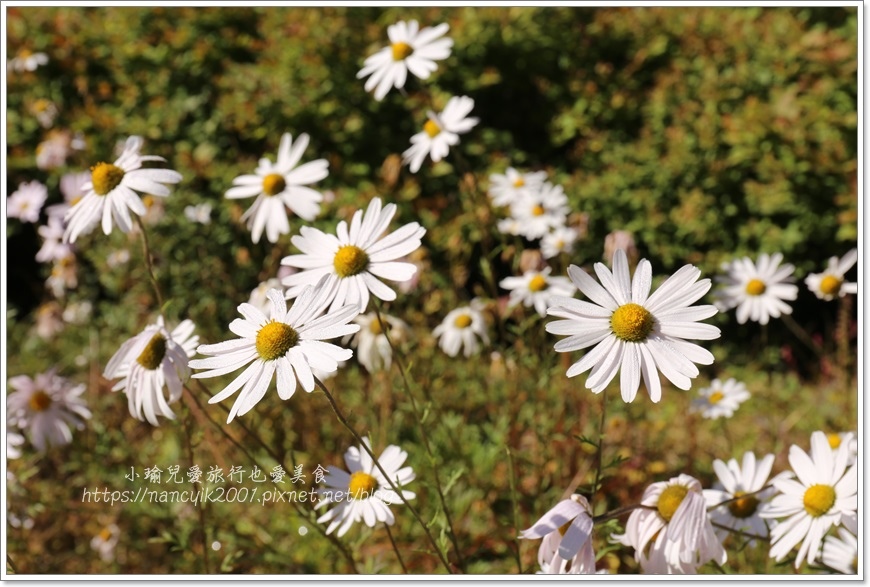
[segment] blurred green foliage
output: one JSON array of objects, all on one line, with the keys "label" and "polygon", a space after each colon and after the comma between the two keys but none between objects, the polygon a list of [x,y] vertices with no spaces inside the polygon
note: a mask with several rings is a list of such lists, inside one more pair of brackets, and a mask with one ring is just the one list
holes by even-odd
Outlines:
[{"label": "blurred green foliage", "polygon": [[[170,322],[192,318],[204,343],[224,340],[237,306],[259,282],[277,274],[280,258],[295,251],[288,238],[254,245],[240,217],[251,201],[223,199],[234,177],[252,171],[261,156],[274,157],[282,132],[312,136],[304,160],[327,158],[330,176],[314,187],[334,194],[314,225],[329,231],[376,195],[400,205],[394,225],[417,220],[427,228],[420,284],[388,309],[414,325],[420,341],[408,349],[419,397],[426,396],[434,450],[444,479],[455,479],[448,496],[473,572],[515,572],[513,505],[504,446],[514,450],[520,527],[530,524],[590,469],[591,458],[575,436],[597,434],[598,400],[564,374],[567,356],[555,357],[540,320],[507,321],[494,360],[451,361],[438,351],[427,334],[451,307],[475,295],[492,295],[480,258],[489,257],[496,281],[517,271],[521,244],[496,233],[497,212],[481,205],[489,175],[509,167],[544,170],[565,189],[575,212],[588,214],[587,234],[569,263],[599,261],[606,233],[628,229],[659,276],[693,262],[709,277],[731,256],[782,251],[799,278],[852,247],[857,239],[857,11],[843,8],[262,8],[18,8],[7,11],[7,54],[43,50],[51,61],[32,73],[9,72],[7,94],[7,193],[33,178],[48,184],[51,203],[60,201],[59,176],[113,159],[116,143],[135,133],[146,137],[145,153],[163,156],[184,178],[147,226]],[[40,244],[34,226],[9,221],[9,373],[37,372],[57,363],[65,373],[87,375],[95,418],[76,442],[87,448],[82,462],[75,446],[16,466],[21,483],[59,475],[66,485],[41,484],[38,499],[13,498],[39,520],[33,533],[12,532],[10,551],[25,572],[200,572],[196,514],[187,510],[144,505],[118,511],[125,534],[123,562],[103,567],[87,544],[96,531],[97,508],[78,508],[82,486],[121,483],[127,467],[186,458],[178,423],[156,429],[128,418],[125,403],[98,374],[118,345],[155,317],[156,303],[144,271],[139,236],[93,232],[78,241],[78,285],[63,301],[94,300],[94,315],[85,326],[67,328],[47,341],[33,334],[37,304],[51,300],[42,283],[50,270],[31,261]],[[757,342],[757,328],[736,328],[713,350],[726,371],[737,358],[748,362],[744,375],[760,402],[726,426],[753,431],[733,444],[698,419],[676,430],[665,422],[684,416],[689,397],[669,387],[654,419],[647,398],[615,408],[607,442],[632,459],[605,488],[608,508],[631,502],[648,482],[689,470],[711,481],[710,458],[728,458],[748,449],[776,451],[782,467],[788,439],[802,443],[815,427],[854,427],[853,413],[834,400],[812,413],[818,390],[833,399],[836,389],[806,387],[779,355],[788,333]],[[223,543],[211,567],[234,572],[347,572],[337,551],[313,532],[302,540],[292,511],[218,506],[208,512],[210,537]],[[362,430],[371,430],[377,448],[396,443],[410,451],[421,486],[415,489],[436,534],[445,527],[417,429],[391,378],[372,378],[352,365],[332,385]],[[448,21],[454,50],[429,81],[409,80],[404,94],[394,90],[378,104],[355,77],[365,57],[386,44],[386,26],[413,17],[425,26]],[[351,440],[333,420],[324,399],[300,393],[286,404],[271,394],[247,421],[284,454],[291,446],[300,462],[336,464]],[[399,161],[430,107],[440,109],[451,95],[471,95],[480,122],[449,158],[413,176]],[[87,145],[59,169],[39,170],[34,162],[37,146],[48,134],[31,113],[38,99],[50,99],[60,110],[53,127],[83,134]],[[399,572],[383,532],[355,529],[348,536],[365,570]],[[246,460],[193,409],[193,449],[211,465]],[[399,515],[395,534],[415,547],[403,553],[418,572],[438,570],[418,527]],[[214,204],[210,225],[192,224],[182,213],[186,206],[205,202]],[[806,302],[807,329],[821,331],[834,314]],[[625,552],[609,555],[607,565],[624,571],[636,568]],[[121,247],[130,250],[130,262],[111,268],[106,259]],[[758,571],[766,557],[756,555],[735,568]],[[522,547],[525,570],[533,569],[535,545]],[[291,217],[292,235],[303,224]]]}]

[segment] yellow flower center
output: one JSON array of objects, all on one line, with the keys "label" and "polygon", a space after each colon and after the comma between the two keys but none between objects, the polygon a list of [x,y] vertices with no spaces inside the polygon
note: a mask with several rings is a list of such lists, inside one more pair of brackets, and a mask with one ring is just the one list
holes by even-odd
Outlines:
[{"label": "yellow flower center", "polygon": [[409,44],[402,42],[398,42],[391,44],[392,54],[394,61],[400,61],[410,56],[413,52],[413,48]]},{"label": "yellow flower center", "polygon": [[32,411],[37,412],[42,412],[48,409],[51,405],[53,400],[44,390],[39,390],[34,392],[29,399],[29,406]]},{"label": "yellow flower center", "polygon": [[723,393],[719,391],[713,393],[709,396],[708,401],[712,404],[716,404],[721,401],[724,397]]},{"label": "yellow flower center", "polygon": [[753,296],[758,296],[763,294],[766,290],[766,286],[764,282],[758,279],[752,279],[747,283],[746,288],[746,294]]},{"label": "yellow flower center", "polygon": [[297,332],[290,326],[282,322],[272,321],[262,327],[257,333],[255,346],[258,353],[263,360],[268,361],[274,360],[284,356],[290,348],[294,347],[298,342],[299,337]]},{"label": "yellow flower center", "polygon": [[472,322],[471,316],[467,314],[461,314],[455,318],[454,322],[454,326],[460,329],[466,328],[470,326]]},{"label": "yellow flower center", "polygon": [[378,485],[377,480],[371,475],[361,471],[357,471],[351,475],[348,491],[350,496],[354,499],[364,499],[372,497]]},{"label": "yellow flower center", "polygon": [[841,438],[839,434],[835,433],[831,433],[827,435],[827,439],[831,448],[834,449],[838,449],[841,443]]},{"label": "yellow flower center", "polygon": [[166,353],[166,339],[159,333],[154,335],[137,358],[136,360],[140,365],[149,370],[154,370],[159,367]]},{"label": "yellow flower center", "polygon": [[532,215],[535,216],[540,216],[545,214],[545,209],[544,207],[540,205],[536,205],[532,210]]},{"label": "yellow flower center", "polygon": [[745,497],[742,496],[746,493],[742,491],[736,491],[734,495],[737,499],[728,504],[728,509],[733,516],[740,519],[744,519],[753,515],[756,511],[760,501],[752,495]]},{"label": "yellow flower center", "polygon": [[544,290],[547,286],[547,282],[546,278],[540,275],[535,275],[529,282],[528,287],[530,291],[535,292]]},{"label": "yellow flower center", "polygon": [[118,186],[121,182],[125,174],[124,170],[112,164],[101,162],[91,168],[93,186],[95,193],[101,196],[105,196]]},{"label": "yellow flower center", "polygon": [[43,112],[49,109],[51,103],[49,100],[43,98],[37,99],[34,104],[34,111],[39,112]]},{"label": "yellow flower center", "polygon": [[819,287],[823,294],[830,295],[835,295],[839,293],[842,284],[842,280],[832,275],[826,275],[821,281]]},{"label": "yellow flower center", "polygon": [[834,488],[828,485],[821,484],[817,484],[808,488],[805,493],[803,499],[803,503],[806,511],[813,517],[820,517],[830,510],[833,506],[836,500],[836,494]]},{"label": "yellow flower center", "polygon": [[640,342],[646,339],[653,328],[655,320],[651,313],[640,305],[635,303],[629,303],[618,307],[611,316],[611,328],[614,334],[619,338],[625,341],[632,342]]},{"label": "yellow flower center", "polygon": [[369,331],[375,335],[379,335],[383,333],[383,330],[379,321],[377,317],[369,322]]},{"label": "yellow flower center", "polygon": [[111,529],[107,528],[103,528],[99,533],[99,537],[102,541],[106,542],[107,541],[111,538],[112,534],[112,533]]},{"label": "yellow flower center", "polygon": [[525,182],[523,178],[522,177],[518,177],[515,181],[514,179],[513,186],[516,188],[520,188],[525,186]]},{"label": "yellow flower center", "polygon": [[441,128],[439,127],[437,123],[430,119],[426,121],[423,128],[426,133],[430,138],[434,138],[441,132]]},{"label": "yellow flower center", "polygon": [[366,252],[357,246],[351,245],[345,245],[338,250],[334,258],[334,268],[339,277],[344,278],[359,274],[366,268],[369,262],[369,258]]},{"label": "yellow flower center", "polygon": [[688,492],[688,487],[681,485],[669,485],[662,493],[659,498],[657,505],[658,513],[669,523],[676,511]]},{"label": "yellow flower center", "polygon": [[263,190],[266,195],[270,196],[274,196],[283,192],[286,187],[286,181],[282,175],[273,173],[266,176],[263,180]]}]

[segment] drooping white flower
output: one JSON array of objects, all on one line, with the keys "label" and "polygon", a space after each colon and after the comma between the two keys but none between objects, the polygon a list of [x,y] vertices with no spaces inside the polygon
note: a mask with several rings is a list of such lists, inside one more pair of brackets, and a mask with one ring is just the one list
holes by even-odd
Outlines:
[{"label": "drooping white flower", "polygon": [[21,183],[16,191],[11,194],[7,200],[7,218],[17,218],[22,222],[31,223],[35,223],[39,221],[40,212],[47,198],[48,194],[46,186],[35,180],[34,181]]},{"label": "drooping white flower", "polygon": [[526,197],[539,191],[548,177],[545,171],[521,173],[512,167],[508,167],[504,174],[490,174],[490,184],[488,192],[494,206],[509,206],[521,198]]},{"label": "drooping white flower", "polygon": [[[127,396],[129,413],[136,419],[158,426],[158,416],[174,419],[175,415],[169,405],[179,400],[182,395],[183,385],[189,377],[188,359],[192,356],[200,338],[192,333],[195,327],[192,321],[184,320],[170,332],[165,326],[161,315],[155,324],[148,325],[141,333],[126,341],[112,357],[105,368],[104,377],[111,379],[121,379],[111,390],[116,391],[123,390]],[[169,390],[168,402],[164,395],[164,386]]]},{"label": "drooping white flower", "polygon": [[417,21],[400,21],[386,29],[391,44],[365,59],[364,66],[357,74],[358,80],[370,76],[365,83],[365,91],[374,90],[374,98],[380,102],[392,88],[403,88],[409,72],[421,79],[426,79],[438,68],[435,62],[448,58],[454,41],[442,36],[449,30],[449,24],[443,23],[437,26],[420,29]]},{"label": "drooping white flower", "polygon": [[509,308],[521,303],[526,307],[533,306],[539,315],[546,316],[548,308],[555,296],[570,297],[576,292],[576,287],[568,278],[560,276],[550,276],[551,268],[547,267],[540,271],[526,271],[522,276],[505,278],[498,284],[503,288],[510,291]]},{"label": "drooping white flower", "polygon": [[110,235],[114,222],[124,234],[131,231],[133,223],[129,212],[144,216],[148,210],[135,191],[142,192],[150,196],[167,197],[171,192],[165,184],[175,184],[182,180],[181,174],[173,170],[165,169],[141,168],[144,161],[165,161],[162,157],[139,154],[144,140],[138,136],[132,136],[127,139],[123,152],[113,164],[102,162],[92,167],[91,180],[80,187],[86,194],[65,214],[66,225],[65,240],[72,243],[81,235],[91,230],[100,218],[104,234]]},{"label": "drooping white flower", "polygon": [[811,435],[811,450],[810,455],[794,444],[790,447],[789,462],[797,478],[774,479],[773,484],[780,494],[774,497],[768,510],[762,513],[763,517],[780,519],[780,523],[771,530],[770,556],[780,562],[800,543],[794,567],[798,568],[805,559],[811,565],[819,557],[822,539],[831,527],[842,525],[852,532],[857,533],[858,480],[857,475],[857,465],[848,466],[849,451],[833,451],[824,432],[816,431]]},{"label": "drooping white flower", "polygon": [[288,311],[282,291],[273,288],[267,293],[271,308],[268,316],[250,304],[242,302],[237,309],[244,318],[235,320],[228,326],[239,338],[212,345],[200,345],[196,351],[210,358],[190,360],[190,368],[206,370],[193,374],[194,378],[217,377],[248,366],[235,380],[210,399],[209,403],[220,402],[242,389],[229,414],[227,423],[251,410],[267,393],[273,378],[277,378],[277,391],[281,400],[287,400],[295,393],[297,381],[306,392],[314,391],[315,383],[312,368],[334,373],[340,361],[349,360],[353,352],[324,341],[356,332],[360,326],[348,323],[358,312],[357,305],[344,305],[323,314],[335,294],[336,283],[323,278],[316,285],[304,287],[298,298]]},{"label": "drooping white flower", "polygon": [[25,443],[25,437],[7,424],[6,441],[6,448],[7,460],[16,459],[21,457],[22,452],[20,447]]},{"label": "drooping white flower", "polygon": [[[318,518],[317,523],[329,523],[325,533],[329,534],[338,529],[337,536],[342,537],[354,523],[362,521],[369,527],[374,527],[379,521],[392,526],[396,519],[388,506],[402,503],[402,498],[391,489],[388,481],[374,464],[370,455],[361,447],[352,446],[346,451],[344,458],[348,473],[336,467],[328,467],[324,480],[327,488],[316,490],[319,497],[315,510],[331,504],[337,505]],[[416,498],[416,493],[403,489],[416,478],[411,466],[403,466],[409,454],[397,446],[389,445],[377,459],[390,481],[397,486],[406,501]],[[362,437],[366,446],[371,446],[368,437]]]},{"label": "drooping white flower", "polygon": [[409,164],[410,171],[416,174],[425,159],[428,155],[434,163],[446,157],[451,147],[459,144],[459,135],[467,133],[479,122],[479,118],[467,117],[474,106],[474,100],[466,96],[454,97],[450,98],[442,112],[438,115],[432,111],[427,112],[428,119],[425,124],[422,131],[411,137],[412,146],[403,153],[403,162]]},{"label": "drooping white flower", "polygon": [[63,222],[58,216],[49,216],[46,225],[38,227],[37,231],[43,239],[43,244],[36,256],[36,260],[41,263],[53,262],[62,260],[74,255],[74,251],[73,246],[68,243],[63,242],[64,227]]},{"label": "drooping white flower", "polygon": [[357,348],[356,356],[362,366],[370,373],[382,370],[389,370],[392,364],[392,350],[390,341],[396,344],[405,338],[409,329],[408,324],[396,317],[382,314],[381,318],[389,333],[390,340],[388,340],[376,313],[360,314],[353,321],[360,326],[360,330],[350,340],[351,345]]},{"label": "drooping white flower", "polygon": [[87,408],[82,396],[86,389],[84,384],[76,385],[56,374],[56,370],[52,369],[47,372],[37,375],[34,380],[25,375],[11,377],[7,382],[14,391],[7,396],[7,422],[27,432],[32,444],[41,452],[49,448],[69,444],[72,439],[71,428],[83,429],[85,421],[91,418],[91,413]]},{"label": "drooping white flower", "polygon": [[847,294],[858,294],[858,284],[846,282],[845,275],[855,264],[858,259],[858,249],[852,249],[840,259],[833,257],[829,259],[827,269],[821,273],[811,273],[805,280],[806,285],[818,298],[828,301],[843,297]]},{"label": "drooping white flower", "polygon": [[822,562],[827,566],[843,574],[857,574],[859,557],[858,540],[856,536],[844,528],[838,529],[838,538],[830,535],[825,539],[822,549]]},{"label": "drooping white flower", "polygon": [[538,552],[538,561],[544,573],[561,574],[565,572],[572,574],[595,574],[595,557],[592,547],[591,535],[593,526],[592,513],[586,498],[578,494],[573,494],[570,499],[562,500],[547,512],[528,529],[521,531],[520,538],[527,539],[543,539]]},{"label": "drooping white flower", "polygon": [[455,357],[462,348],[465,357],[469,357],[480,349],[479,339],[485,344],[489,344],[489,339],[486,330],[486,324],[482,311],[485,304],[476,298],[471,301],[470,305],[456,308],[448,312],[441,324],[433,330],[433,335],[439,339],[438,345],[448,356]]},{"label": "drooping white flower", "polygon": [[324,158],[297,165],[309,143],[309,136],[304,133],[298,136],[294,145],[291,133],[283,133],[275,164],[265,157],[260,160],[254,174],[241,175],[233,180],[233,186],[225,193],[228,199],[250,198],[256,196],[254,203],[242,216],[242,220],[247,220],[253,242],[257,244],[265,228],[268,241],[276,243],[280,235],[288,234],[290,230],[286,209],[307,221],[314,220],[319,213],[323,195],[307,186],[328,177],[328,162]]},{"label": "drooping white flower", "polygon": [[706,419],[717,419],[721,417],[730,418],[742,403],[750,398],[751,394],[742,382],[738,382],[732,377],[723,382],[715,378],[708,387],[699,390],[699,397],[693,401],[689,411],[698,412]]},{"label": "drooping white flower", "polygon": [[547,315],[565,318],[546,325],[547,332],[569,337],[555,344],[556,352],[569,352],[596,346],[570,367],[566,374],[570,378],[592,369],[585,385],[595,393],[602,392],[621,370],[620,388],[623,400],[630,403],[635,398],[642,377],[652,402],[661,400],[661,385],[658,370],[678,388],[687,390],[699,372],[694,363],[712,364],[714,357],[710,352],[683,339],[688,338],[708,340],[720,337],[719,328],[697,322],[716,314],[716,307],[709,305],[693,306],[711,287],[710,279],[697,280],[702,272],[692,265],[685,265],[663,283],[653,294],[649,295],[652,280],[651,265],[646,259],[640,260],[632,280],[629,274],[627,257],[621,249],[614,254],[612,273],[603,263],[596,263],[594,267],[603,287],[578,266],[570,265],[568,273],[574,283],[593,303],[567,298],[553,298]]},{"label": "drooping white flower", "polygon": [[303,253],[285,257],[280,264],[303,269],[283,279],[283,284],[289,288],[286,293],[288,300],[297,297],[305,286],[318,282],[323,276],[327,277],[326,291],[330,292],[331,311],[343,305],[356,304],[360,312],[366,311],[371,294],[384,301],[396,300],[396,293],[378,278],[401,282],[412,278],[417,269],[414,264],[396,261],[420,247],[422,237],[426,231],[416,221],[382,237],[396,211],[396,204],[389,204],[382,207],[380,198],[373,198],[364,214],[361,209],[355,212],[349,227],[346,221],[339,222],[334,236],[311,227],[301,227],[300,234],[292,237],[292,243]]},{"label": "drooping white flower", "polygon": [[722,269],[727,275],[715,277],[717,282],[723,285],[714,292],[717,298],[716,305],[722,312],[737,307],[737,322],[743,324],[750,320],[766,325],[770,318],[777,318],[782,314],[791,314],[792,308],[783,300],[796,300],[798,292],[797,286],[789,283],[795,267],[790,264],[779,265],[783,258],[781,252],[770,255],[764,253],[759,255],[757,265],[747,257],[722,264]]}]

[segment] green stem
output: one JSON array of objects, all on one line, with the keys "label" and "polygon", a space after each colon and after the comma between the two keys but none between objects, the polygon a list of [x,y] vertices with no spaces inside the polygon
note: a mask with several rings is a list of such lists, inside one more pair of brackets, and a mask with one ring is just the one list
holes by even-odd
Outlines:
[{"label": "green stem", "polygon": [[146,230],[142,219],[137,215],[133,215],[142,235],[143,243],[143,254],[152,287],[153,287],[158,303],[160,316],[163,315],[164,302],[160,288],[154,273],[151,251]]},{"label": "green stem", "polygon": [[606,396],[607,392],[606,387],[601,396],[601,417],[599,429],[598,447],[596,453],[596,467],[595,478],[589,501],[592,502],[598,490],[599,483],[601,479],[603,455],[604,429],[606,418]]},{"label": "green stem", "polygon": [[508,464],[509,480],[511,495],[513,515],[513,520],[516,538],[515,539],[517,545],[516,550],[516,560],[518,568],[518,574],[523,575],[523,570],[521,556],[521,541],[519,537],[520,528],[518,514],[518,504],[514,474],[513,457],[510,447],[505,447],[508,458]]},{"label": "green stem", "polygon": [[[197,508],[199,513],[199,526],[203,552],[202,553],[203,567],[205,575],[211,574],[208,554],[207,533],[205,514],[205,503],[201,503],[201,507]],[[184,433],[185,443],[188,459],[191,466],[195,464],[188,419],[188,407],[186,403],[182,402],[182,407],[181,420]],[[194,491],[198,495],[202,484],[198,481],[192,481]]]},{"label": "green stem", "polygon": [[396,543],[390,529],[390,526],[384,522],[384,526],[386,530],[388,536],[398,560],[404,574],[408,574],[408,571],[404,563],[401,555],[399,551]]}]

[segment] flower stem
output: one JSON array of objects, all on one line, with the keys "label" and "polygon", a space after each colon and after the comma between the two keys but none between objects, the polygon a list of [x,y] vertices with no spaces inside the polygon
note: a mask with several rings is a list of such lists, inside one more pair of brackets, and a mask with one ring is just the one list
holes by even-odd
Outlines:
[{"label": "flower stem", "polygon": [[404,496],[403,492],[398,488],[383,468],[375,455],[368,445],[350,424],[344,415],[340,410],[333,396],[319,378],[314,378],[316,384],[323,392],[340,423],[348,430],[361,447],[371,458],[375,466],[389,485],[392,490],[396,493],[422,527],[426,535],[430,542],[434,547],[437,555],[447,571],[452,575],[452,569],[434,538],[431,534],[427,525],[416,510]]},{"label": "flower stem", "polygon": [[[203,552],[202,550],[203,569],[205,574],[211,574],[208,554],[207,533],[205,514],[205,504],[202,502],[201,507],[197,508],[199,513],[199,527]],[[188,407],[186,403],[182,402],[182,412],[180,417],[184,433],[185,445],[189,462],[192,467],[195,464],[188,419]],[[193,489],[198,496],[201,490],[201,483],[198,481],[192,481]]]},{"label": "flower stem", "polygon": [[520,529],[518,515],[518,504],[514,472],[513,457],[510,447],[505,447],[508,459],[508,470],[511,495],[514,528],[516,536],[515,540],[517,544],[516,552],[516,557],[518,569],[518,574],[523,575],[523,570],[521,556],[521,542],[519,536]]},{"label": "flower stem", "polygon": [[384,526],[386,530],[388,536],[398,560],[404,574],[408,574],[408,571],[404,563],[401,555],[399,551],[396,543],[391,532],[390,527],[385,521]]},{"label": "flower stem", "polygon": [[147,233],[142,219],[137,215],[133,215],[142,235],[143,243],[143,254],[152,287],[153,287],[158,303],[159,309],[159,314],[163,314],[164,303],[160,288],[154,273],[151,253]]},{"label": "flower stem", "polygon": [[605,389],[601,395],[601,418],[599,428],[599,433],[598,444],[596,454],[596,464],[595,479],[593,484],[589,501],[591,503],[599,488],[599,483],[601,479],[602,470],[603,450],[604,432],[606,417],[606,398],[607,390]]}]

